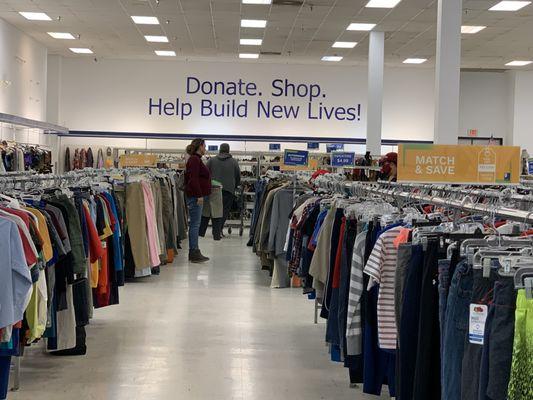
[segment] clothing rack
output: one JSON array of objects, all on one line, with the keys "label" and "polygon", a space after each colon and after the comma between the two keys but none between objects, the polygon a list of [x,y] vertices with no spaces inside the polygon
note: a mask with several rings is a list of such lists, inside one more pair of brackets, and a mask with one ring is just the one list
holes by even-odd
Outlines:
[{"label": "clothing rack", "polygon": [[[531,208],[527,211],[519,210],[494,204],[477,204],[467,197],[462,200],[458,200],[450,197],[437,196],[413,191],[407,191],[407,187],[387,182],[370,183],[354,182],[334,182],[322,176],[322,179],[317,179],[317,185],[322,188],[330,190],[340,194],[352,196],[356,195],[373,194],[392,198],[398,200],[415,201],[442,207],[452,208],[458,210],[470,213],[501,217],[510,220],[529,224],[533,224],[533,209]],[[413,190],[421,186],[412,186]]]}]

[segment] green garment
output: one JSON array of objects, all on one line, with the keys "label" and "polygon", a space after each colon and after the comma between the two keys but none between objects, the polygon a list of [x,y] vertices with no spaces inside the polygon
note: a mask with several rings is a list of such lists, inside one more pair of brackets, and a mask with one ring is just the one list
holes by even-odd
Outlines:
[{"label": "green garment", "polygon": [[509,400],[529,400],[533,399],[533,299],[527,299],[525,293],[525,289],[518,290],[515,318],[515,330],[511,376],[509,387]]}]

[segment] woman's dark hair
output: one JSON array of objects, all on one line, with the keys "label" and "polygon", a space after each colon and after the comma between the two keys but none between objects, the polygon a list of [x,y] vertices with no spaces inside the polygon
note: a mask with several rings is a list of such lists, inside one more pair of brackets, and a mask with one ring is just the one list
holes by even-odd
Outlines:
[{"label": "woman's dark hair", "polygon": [[198,139],[194,139],[188,147],[187,145],[187,153],[190,155],[196,154],[201,146],[206,144],[204,139],[196,138]]}]

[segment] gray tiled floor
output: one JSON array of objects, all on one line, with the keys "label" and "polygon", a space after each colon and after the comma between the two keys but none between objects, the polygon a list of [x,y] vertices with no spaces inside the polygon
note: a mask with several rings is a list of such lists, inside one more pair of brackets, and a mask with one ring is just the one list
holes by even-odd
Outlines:
[{"label": "gray tiled floor", "polygon": [[296,289],[270,290],[267,273],[259,271],[258,260],[245,245],[246,240],[235,237],[216,243],[206,238],[201,245],[213,261],[201,266],[187,264],[184,251],[172,266],[163,266],[161,276],[137,280],[121,290],[121,305],[95,311],[95,317],[87,331],[89,351],[87,357],[55,358],[44,356],[39,347],[31,349],[23,361],[21,391],[9,395],[8,399],[19,400],[35,399],[44,400],[172,400],[179,399],[204,400],[235,399],[263,400],[376,399],[361,394],[360,389],[349,389],[347,372],[341,365],[330,362],[324,342],[324,324],[313,325],[312,320],[313,304]]}]

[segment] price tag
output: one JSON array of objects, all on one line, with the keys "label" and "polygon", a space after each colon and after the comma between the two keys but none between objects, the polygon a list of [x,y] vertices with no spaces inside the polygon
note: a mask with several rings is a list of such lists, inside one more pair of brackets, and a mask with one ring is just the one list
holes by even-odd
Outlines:
[{"label": "price tag", "polygon": [[469,332],[469,339],[470,343],[475,344],[483,345],[484,343],[485,324],[486,322],[488,312],[488,308],[486,305],[474,304],[470,304]]}]

